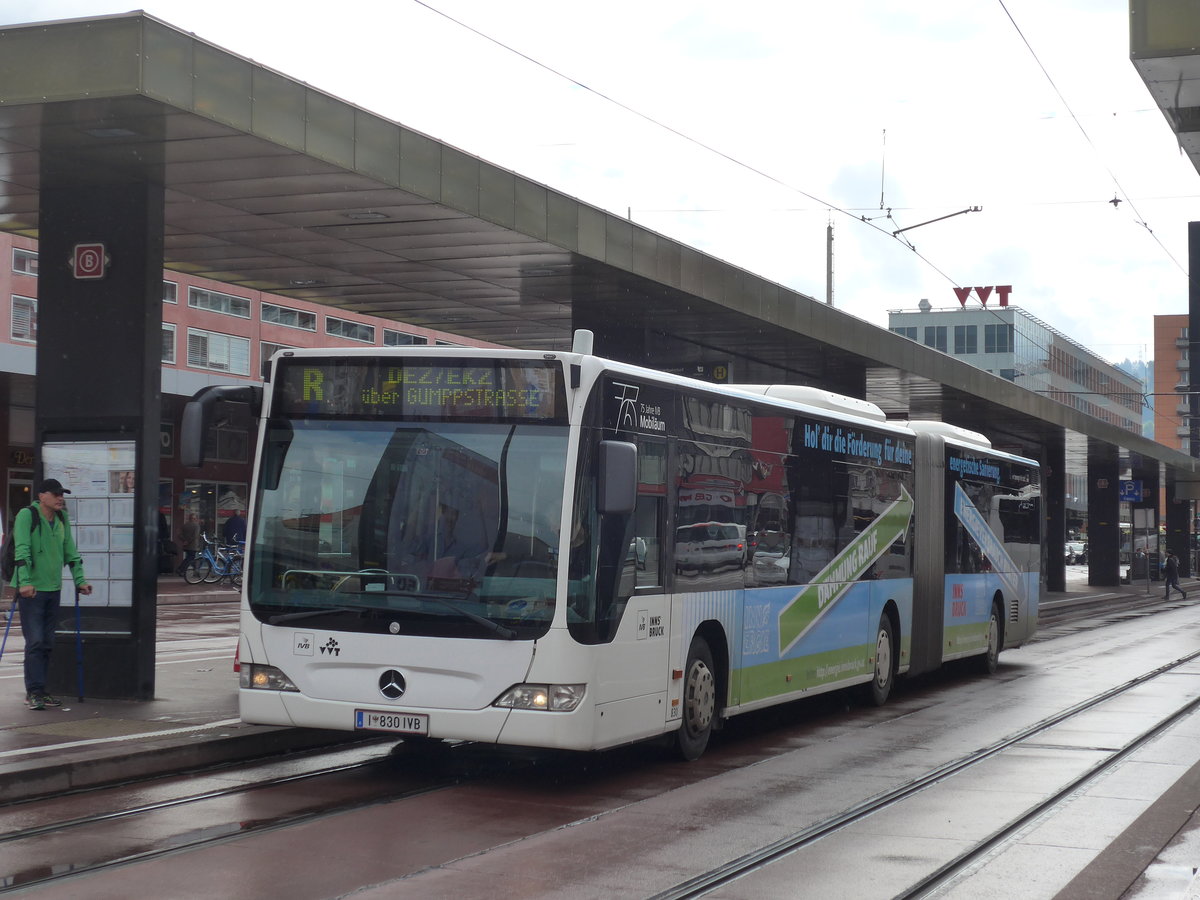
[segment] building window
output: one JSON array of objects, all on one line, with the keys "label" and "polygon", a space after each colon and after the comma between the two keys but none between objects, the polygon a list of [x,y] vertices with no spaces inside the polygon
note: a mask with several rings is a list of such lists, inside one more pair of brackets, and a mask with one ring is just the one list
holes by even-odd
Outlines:
[{"label": "building window", "polygon": [[174,364],[176,362],[175,347],[176,327],[174,324],[162,323],[162,354],[161,361],[164,363]]},{"label": "building window", "polygon": [[924,326],[924,344],[942,352],[947,352],[947,326]]},{"label": "building window", "polygon": [[11,335],[14,340],[35,342],[37,334],[37,299],[27,297],[12,295],[12,318]]},{"label": "building window", "polygon": [[1013,353],[1013,326],[1009,324],[989,324],[984,326],[985,330],[985,353]]},{"label": "building window", "polygon": [[289,345],[271,342],[262,341],[260,344],[260,375],[265,380],[269,371],[271,357],[278,351],[286,349],[295,349]]},{"label": "building window", "polygon": [[33,276],[37,276],[38,272],[38,256],[37,252],[18,248],[13,248],[12,255],[12,271],[15,273]]},{"label": "building window", "polygon": [[977,343],[977,325],[955,325],[954,330],[954,351],[955,355],[966,354],[974,354],[978,352]]},{"label": "building window", "polygon": [[426,345],[429,343],[428,338],[424,337],[396,331],[384,328],[383,333],[383,342],[384,346],[395,346]]},{"label": "building window", "polygon": [[918,330],[916,326],[900,326],[891,329],[892,332],[912,340],[915,341],[918,339]]},{"label": "building window", "polygon": [[250,339],[196,329],[188,328],[187,365],[191,367],[226,372],[237,375],[250,375]]},{"label": "building window", "polygon": [[163,295],[162,300],[166,303],[177,304],[178,285],[174,282],[163,280]]},{"label": "building window", "polygon": [[327,316],[325,320],[326,333],[330,335],[373,344],[375,340],[375,330],[373,326],[362,324]]},{"label": "building window", "polygon": [[189,290],[189,306],[242,318],[250,318],[251,312],[251,305],[248,299],[219,292],[192,287]]},{"label": "building window", "polygon": [[261,306],[261,320],[265,323],[277,324],[313,332],[316,332],[316,313],[306,312],[269,303],[263,302]]},{"label": "building window", "polygon": [[454,347],[465,346],[454,342],[440,339],[435,342],[435,346],[450,346]]},{"label": "building window", "polygon": [[1009,368],[1002,368],[998,371],[1000,377],[1010,381],[1015,381],[1017,374],[1015,369]]},{"label": "building window", "polygon": [[264,360],[269,360],[277,351],[288,349],[295,349],[292,345],[288,345],[280,343],[263,341],[259,343],[261,355]]}]

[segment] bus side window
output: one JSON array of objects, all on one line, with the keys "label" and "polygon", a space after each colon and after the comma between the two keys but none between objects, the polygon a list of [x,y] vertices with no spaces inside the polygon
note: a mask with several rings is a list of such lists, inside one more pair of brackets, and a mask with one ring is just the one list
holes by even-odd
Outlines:
[{"label": "bus side window", "polygon": [[638,497],[634,517],[634,537],[630,545],[628,561],[633,563],[633,585],[638,588],[660,586],[662,582],[660,564],[660,528],[662,501],[660,497],[642,495]]},{"label": "bus side window", "polygon": [[666,442],[641,436],[638,440],[638,494],[634,515],[634,536],[631,548],[635,569],[635,584],[637,588],[658,587],[663,584],[661,569],[661,541],[666,475]]}]

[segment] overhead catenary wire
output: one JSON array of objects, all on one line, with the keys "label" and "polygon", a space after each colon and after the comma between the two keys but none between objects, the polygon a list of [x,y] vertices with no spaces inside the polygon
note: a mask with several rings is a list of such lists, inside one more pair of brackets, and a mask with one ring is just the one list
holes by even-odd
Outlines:
[{"label": "overhead catenary wire", "polygon": [[1124,188],[1119,179],[1105,160],[1083,124],[1060,89],[1008,8],[1004,0],[996,0],[1049,84],[1089,146],[1093,150],[1116,187],[1120,200],[1127,203],[1136,216],[1138,224],[1142,225],[1171,261],[1187,276],[1187,270],[1171,253],[1154,232]]},{"label": "overhead catenary wire", "polygon": [[908,247],[915,255],[952,285],[958,286],[958,282],[927,257],[922,254],[908,241],[834,203],[806,191],[702,141],[566,74],[458,19],[422,0],[411,0],[416,4],[471,32],[479,37],[584,90],[651,124],[770,182],[809,199],[826,208],[860,222],[882,234]]},{"label": "overhead catenary wire", "polygon": [[[956,280],[921,252],[901,233],[904,229],[889,230],[874,223],[870,218],[851,209],[840,206],[798,187],[647,114],[501,41],[422,0],[412,0],[416,4],[470,32],[490,43],[658,128],[787,190],[809,199],[823,208],[855,220],[906,246],[931,269],[955,287],[963,287]],[[998,1],[1045,76],[1051,83],[1073,121],[1094,149],[1094,145],[1079,119],[1061,93],[1004,4],[1004,0]],[[1120,192],[1159,246],[1175,264],[1179,264],[1145,222],[1109,167],[1105,166]],[[880,208],[885,210],[884,191],[885,168],[881,168],[881,187]],[[887,209],[884,218],[894,223],[891,209]],[[886,128],[881,137],[886,151]],[[1003,321],[998,312],[989,310],[999,321]],[[1039,350],[1049,353],[1049,347],[1039,346]]]}]

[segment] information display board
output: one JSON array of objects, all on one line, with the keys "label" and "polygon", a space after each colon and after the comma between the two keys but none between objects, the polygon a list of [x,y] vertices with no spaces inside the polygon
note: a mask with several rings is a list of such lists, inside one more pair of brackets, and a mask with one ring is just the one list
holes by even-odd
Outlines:
[{"label": "information display board", "polygon": [[[83,563],[86,578],[93,588],[92,595],[78,597],[81,607],[128,608],[132,606],[134,550],[134,500],[135,446],[134,441],[48,442],[41,447],[44,477],[57,478],[70,493],[66,495],[66,510]],[[70,575],[64,570],[64,603],[70,601]]]},{"label": "information display board", "polygon": [[305,357],[280,361],[273,414],[299,418],[307,416],[386,417],[443,420],[463,419],[493,421],[564,423],[566,410],[562,368],[556,361],[519,359],[426,358],[416,359],[378,358],[328,359]]}]

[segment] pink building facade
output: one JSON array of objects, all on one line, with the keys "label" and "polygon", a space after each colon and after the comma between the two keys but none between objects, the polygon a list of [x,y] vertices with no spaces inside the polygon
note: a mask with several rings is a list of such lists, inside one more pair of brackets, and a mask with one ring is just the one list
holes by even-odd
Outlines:
[{"label": "pink building facade", "polygon": [[[219,431],[203,470],[184,469],[179,463],[176,438],[184,402],[199,389],[209,384],[261,383],[265,364],[276,350],[286,348],[430,345],[495,346],[456,335],[261,292],[164,269],[163,288],[161,413],[162,417],[159,504],[170,535],[178,535],[183,520],[193,512],[207,532],[216,532],[235,509],[247,509],[252,437],[247,427]],[[0,299],[4,300],[0,340],[0,424],[6,436],[6,452],[2,458],[5,489],[0,521],[5,528],[17,509],[29,503],[36,464],[34,422],[37,326],[38,242],[21,236],[0,233]]]}]

